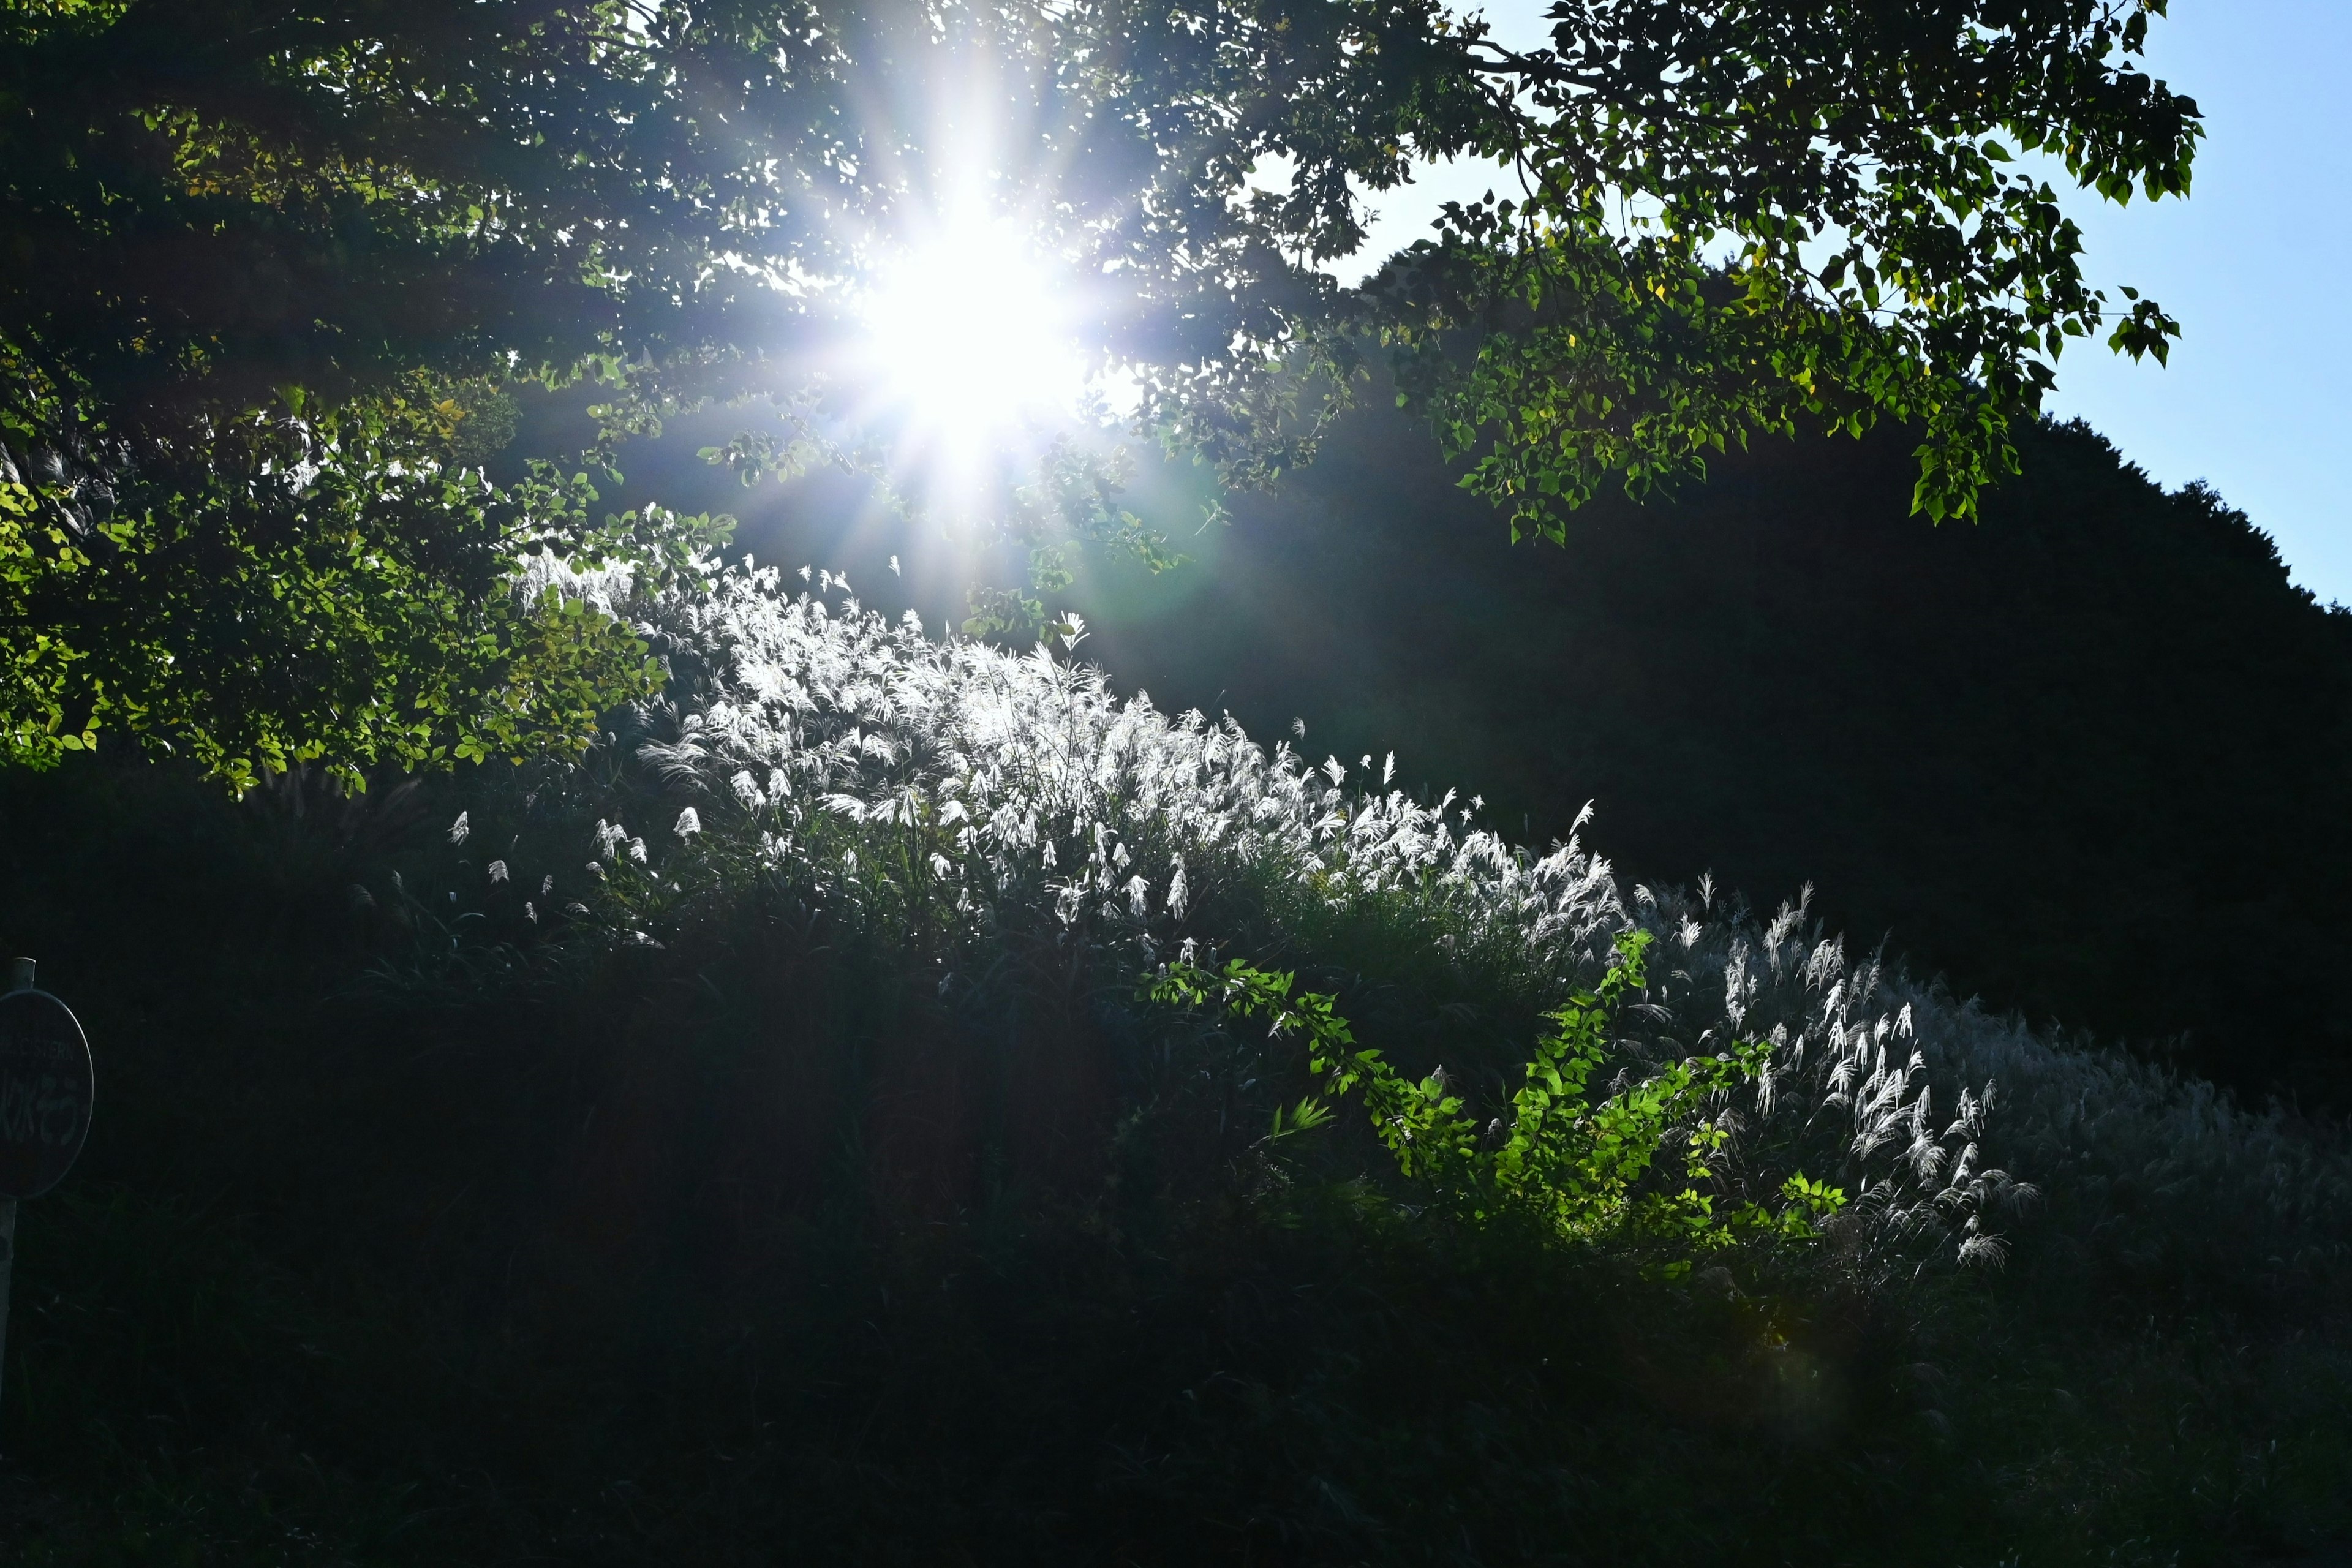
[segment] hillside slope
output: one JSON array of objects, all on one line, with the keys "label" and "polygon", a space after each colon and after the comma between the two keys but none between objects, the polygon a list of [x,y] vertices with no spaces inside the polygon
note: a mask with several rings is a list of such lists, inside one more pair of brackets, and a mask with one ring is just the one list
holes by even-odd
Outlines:
[{"label": "hillside slope", "polygon": [[[2208,491],[2166,494],[2085,427],[2029,430],[2022,472],[1988,498],[1980,524],[1933,527],[1907,511],[1912,461],[1900,437],[1769,445],[1720,462],[1713,483],[1645,508],[1606,501],[1583,513],[1565,546],[1510,542],[1499,517],[1455,488],[1424,432],[1391,410],[1358,414],[1277,494],[1227,496],[1231,526],[1199,530],[1206,483],[1195,471],[1146,461],[1129,500],[1195,559],[1164,577],[1097,566],[1066,596],[1095,630],[1086,652],[1169,710],[1229,710],[1261,735],[1306,722],[1302,751],[1347,760],[1395,747],[1404,781],[1484,791],[1496,821],[1538,843],[1561,833],[1589,800],[1618,864],[1635,879],[1678,883],[1706,873],[1768,906],[1810,881],[1832,922],[1893,944],[1993,1006],[2185,1055],[2184,1064],[2246,1089],[2342,1104],[2352,1083],[2352,996],[2334,983],[2352,933],[2352,616],[2293,587],[2269,538]],[[870,603],[957,616],[975,548],[860,509],[837,478],[745,493],[691,458],[708,430],[655,445],[633,463],[628,491],[740,513],[739,542],[763,560],[848,569]]]},{"label": "hillside slope", "polygon": [[1313,750],[1401,745],[1414,773],[1477,784],[1507,819],[1548,837],[1593,799],[1618,861],[1636,876],[1681,881],[1706,870],[1766,901],[1812,880],[1832,917],[1857,932],[1878,932],[1995,1005],[2141,1040],[2187,1034],[2193,1065],[2233,1082],[2341,1097],[2352,1060],[2352,1000],[2336,983],[2352,923],[2352,616],[2292,588],[2271,541],[2208,492],[2165,495],[2086,428],[2043,428],[2025,443],[2025,472],[1989,499],[1981,525],[1933,527],[1906,514],[1909,458],[1897,439],[1762,449],[1670,505],[1596,507],[1565,547],[1508,544],[1492,513],[1455,490],[1401,420],[1362,418],[1282,496],[1237,500],[1234,525],[1202,593],[1166,608],[1096,595],[1098,658],[1169,702],[1223,700],[1261,727],[1306,717]]},{"label": "hillside slope", "polygon": [[[88,1156],[64,1190],[26,1207],[0,1425],[0,1536],[26,1563],[1552,1563],[2242,1564],[2323,1554],[2352,1538],[2345,1280],[2352,1160],[2340,1133],[1984,1016],[1786,910],[1622,885],[1589,848],[1529,855],[1465,812],[1118,695],[1083,664],[931,637],[853,607],[835,583],[785,600],[772,573],[731,573],[713,598],[637,607],[677,672],[667,702],[612,715],[613,736],[580,768],[486,769],[349,803],[289,781],[236,805],[181,771],[122,758],[0,781],[0,935],[81,1009],[98,1049],[102,1100]],[[1311,1059],[1331,1037],[1142,989],[1192,956],[1279,965],[1353,1025],[1342,1072]],[[1615,992],[1601,968],[1646,946],[1654,963]]]}]

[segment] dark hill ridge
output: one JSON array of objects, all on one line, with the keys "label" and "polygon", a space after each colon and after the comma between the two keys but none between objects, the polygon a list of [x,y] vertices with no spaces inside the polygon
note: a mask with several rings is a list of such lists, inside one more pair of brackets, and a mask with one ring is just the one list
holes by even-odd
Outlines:
[{"label": "dark hill ridge", "polygon": [[[1198,559],[1159,580],[1120,568],[1090,572],[1069,598],[1095,628],[1090,653],[1167,708],[1227,709],[1269,737],[1303,718],[1307,750],[1348,761],[1396,749],[1405,783],[1482,792],[1497,824],[1538,840],[1563,832],[1587,799],[1598,802],[1592,840],[1634,879],[1715,879],[1767,903],[1812,883],[1827,917],[2005,1008],[2148,1043],[2187,1035],[2189,1063],[2237,1085],[2342,1101],[2352,1079],[2352,997],[2338,984],[2352,939],[2352,616],[2293,587],[2270,539],[2208,490],[2166,494],[2084,426],[2028,431],[2023,472],[1987,498],[1981,523],[1933,526],[1907,512],[1914,464],[1900,437],[1764,444],[1667,504],[1600,503],[1580,516],[1566,545],[1510,544],[1501,518],[1455,488],[1423,430],[1378,407],[1344,424],[1317,463],[1271,495],[1230,497],[1231,527],[1194,533],[1202,482],[1192,471],[1146,463],[1132,499]],[[746,493],[690,458],[706,434],[679,434],[635,460],[628,490],[741,514],[740,542],[764,559],[848,567],[869,599],[939,617],[955,600],[955,554],[872,515],[837,480]]]}]

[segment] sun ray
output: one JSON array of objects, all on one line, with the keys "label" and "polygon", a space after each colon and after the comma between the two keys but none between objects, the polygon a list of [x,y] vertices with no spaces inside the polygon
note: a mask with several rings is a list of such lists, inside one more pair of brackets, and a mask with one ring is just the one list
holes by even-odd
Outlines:
[{"label": "sun ray", "polygon": [[909,236],[908,242],[877,262],[859,297],[858,380],[871,404],[867,413],[894,432],[900,468],[918,474],[935,498],[961,503],[973,500],[993,477],[1024,468],[1053,435],[1084,420],[1100,380],[1079,342],[1079,281],[1014,220],[970,205],[950,209]]}]

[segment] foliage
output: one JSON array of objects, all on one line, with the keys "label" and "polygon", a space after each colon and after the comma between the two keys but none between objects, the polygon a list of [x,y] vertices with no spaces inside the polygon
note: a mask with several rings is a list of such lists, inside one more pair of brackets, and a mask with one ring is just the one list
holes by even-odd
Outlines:
[{"label": "foliage", "polygon": [[[2108,196],[2186,191],[2195,110],[2132,66],[2159,0],[1865,7],[1811,0],[1759,8],[1610,4],[1563,10],[1549,49],[1510,56],[1428,0],[895,5],[452,0],[257,13],[238,3],[13,4],[0,10],[1,427],[12,516],[8,727],[16,751],[45,758],[115,722],[242,775],[279,757],[328,756],[347,768],[577,741],[586,690],[625,697],[641,674],[608,627],[588,637],[506,602],[524,552],[673,569],[710,535],[662,514],[591,521],[578,480],[476,491],[509,386],[594,382],[602,394],[600,447],[706,400],[827,392],[835,414],[859,407],[844,304],[872,253],[898,240],[974,156],[1079,279],[1095,353],[1135,372],[1144,419],[1239,479],[1266,479],[1303,460],[1360,366],[1366,335],[1389,339],[1452,448],[1496,439],[1475,482],[1539,529],[1614,474],[1640,489],[1801,416],[1856,430],[1882,414],[1925,423],[1919,505],[1965,513],[2065,339],[2107,326],[2048,186],[2000,174],[1997,131]],[[1416,156],[1508,158],[1525,195],[1465,213],[1370,292],[1342,291],[1315,266],[1362,243],[1359,190],[1393,187]],[[2161,353],[2171,324],[2143,300],[2108,335],[2125,350]],[[257,628],[300,678],[250,682]],[[132,600],[168,607],[160,626],[113,613]],[[1287,188],[1252,192],[1252,171],[1280,164]]]},{"label": "foliage", "polygon": [[[1824,426],[1855,433],[1887,416],[1923,429],[1914,506],[1935,519],[1972,514],[1979,489],[2015,464],[2010,423],[2038,409],[2067,340],[2102,334],[2116,351],[2164,358],[2178,324],[2128,288],[2119,307],[2082,279],[2079,233],[2045,177],[2011,169],[2018,150],[2046,153],[2069,178],[2111,200],[2186,195],[2200,127],[2194,103],[2139,71],[2135,61],[2167,0],[1854,5],[1840,0],[1730,6],[1602,0],[1554,6],[1548,46],[1518,55],[1466,28],[1465,49],[1517,111],[1496,119],[1478,149],[1508,163],[1520,193],[1462,207],[1395,272],[1382,327],[1408,348],[1405,395],[1429,407],[1453,456],[1486,448],[1464,482],[1512,511],[1513,529],[1561,537],[1565,513],[1617,475],[1637,497],[1755,434]],[[1473,323],[1482,330],[1465,355],[1445,335]]]},{"label": "foliage", "polygon": [[1119,497],[1133,470],[1133,452],[1122,445],[1105,452],[1085,449],[1065,437],[1054,441],[1039,461],[1039,483],[1016,490],[999,525],[1003,537],[1024,552],[1027,591],[975,584],[966,592],[971,615],[960,627],[965,636],[1003,639],[1015,644],[1042,637],[1050,624],[1044,595],[1060,597],[1075,584],[1083,545],[1093,544],[1108,559],[1132,561],[1155,575],[1185,565],[1187,558],[1172,550],[1167,535],[1119,504]]},{"label": "foliage", "polygon": [[[1004,6],[647,5],[616,0],[457,0],[259,14],[225,0],[200,5],[11,5],[0,13],[0,205],[14,241],[0,260],[0,433],[26,532],[11,557],[21,583],[9,731],[39,757],[110,721],[237,770],[330,753],[346,768],[516,743],[502,711],[543,709],[559,742],[588,732],[569,688],[593,685],[608,702],[642,689],[637,667],[610,648],[532,659],[507,595],[522,553],[552,547],[587,566],[672,567],[709,535],[662,515],[591,525],[526,488],[477,501],[467,457],[415,438],[342,445],[342,429],[397,427],[416,396],[451,421],[518,382],[600,384],[603,446],[711,395],[799,395],[813,375],[842,375],[843,285],[922,212],[951,150],[995,143],[1024,209],[1066,211],[1094,269],[1129,267],[1128,299],[1095,324],[1132,352],[1168,331],[1223,345],[1279,334],[1275,303],[1305,278],[1226,199],[1266,128],[1367,103],[1427,89],[1381,83],[1395,61],[1346,69],[1339,37],[1321,29],[1313,74],[1249,68],[1294,53],[1288,28],[1222,15],[1217,40],[1182,25],[1129,30],[1125,16]],[[312,707],[237,679],[255,650],[202,634],[253,607],[214,594],[206,553],[320,584],[272,617],[270,657],[303,662],[333,693]],[[184,606],[168,635],[119,635],[100,577],[131,577],[144,596]],[[1347,41],[1431,33],[1435,9],[1412,1],[1349,16]],[[322,447],[342,450],[364,521],[307,493]],[[327,598],[374,604],[364,630],[316,617]],[[455,707],[438,735],[419,737],[415,690]],[[467,655],[422,653],[406,634],[427,627]]]},{"label": "foliage", "polygon": [[[1616,956],[1594,994],[1578,993],[1547,1017],[1556,1027],[1540,1039],[1506,1123],[1497,1116],[1483,1131],[1441,1068],[1414,1084],[1401,1078],[1378,1049],[1360,1047],[1329,994],[1290,994],[1296,975],[1272,973],[1235,958],[1215,974],[1186,963],[1167,967],[1147,982],[1146,995],[1159,1004],[1216,1005],[1232,1016],[1266,1016],[1273,1037],[1306,1037],[1309,1066],[1335,1097],[1360,1089],[1366,1114],[1402,1170],[1472,1223],[1521,1214],[1564,1240],[1659,1238],[1702,1249],[1725,1246],[1744,1234],[1810,1240],[1845,1201],[1843,1192],[1796,1174],[1784,1183],[1780,1214],[1752,1203],[1720,1216],[1715,1214],[1709,1165],[1729,1139],[1730,1129],[1705,1114],[1706,1105],[1757,1079],[1771,1047],[1744,1041],[1716,1058],[1677,1063],[1591,1104],[1589,1082],[1611,1055],[1608,1030],[1620,1004],[1645,983],[1642,958],[1651,933],[1629,931],[1616,941]],[[1287,1110],[1277,1106],[1270,1138],[1307,1130],[1328,1119],[1328,1110],[1310,1099]],[[1643,1182],[1670,1140],[1682,1143],[1681,1191],[1662,1190]],[[1666,1267],[1687,1271],[1686,1258]]]},{"label": "foliage", "polygon": [[657,574],[691,557],[709,528],[652,514],[593,521],[586,480],[551,473],[493,488],[482,468],[513,423],[498,382],[542,363],[571,369],[597,341],[597,265],[627,265],[610,229],[625,213],[585,209],[601,176],[579,135],[546,146],[547,121],[497,89],[532,80],[580,122],[614,110],[612,73],[579,74],[622,11],[570,18],[547,7],[377,6],[331,18],[217,5],[9,5],[1,18],[9,258],[0,293],[0,479],[9,487],[7,750],[38,763],[116,726],[194,756],[235,783],[312,757],[345,771],[576,746],[603,706],[646,685],[645,660],[624,628],[516,592],[525,557],[556,548],[593,564],[615,554]]},{"label": "foliage", "polygon": [[614,699],[656,689],[660,673],[630,629],[578,599],[529,587],[522,570],[532,555],[558,550],[587,563],[612,555],[637,562],[649,576],[683,568],[710,524],[652,511],[589,523],[593,489],[542,468],[524,481],[498,487],[456,458],[469,411],[410,390],[312,417],[284,409],[216,426],[201,447],[159,443],[119,447],[98,501],[65,485],[0,477],[0,616],[28,633],[9,642],[0,675],[0,710],[12,716],[5,758],[43,766],[95,745],[100,729],[117,728],[186,754],[235,786],[321,758],[355,784],[370,766],[410,769],[575,749]]}]

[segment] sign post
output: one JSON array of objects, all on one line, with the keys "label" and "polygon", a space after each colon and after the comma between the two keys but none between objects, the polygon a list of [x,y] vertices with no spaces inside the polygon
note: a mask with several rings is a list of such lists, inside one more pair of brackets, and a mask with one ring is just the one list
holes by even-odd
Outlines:
[{"label": "sign post", "polygon": [[62,1002],[34,986],[35,961],[20,958],[10,962],[7,988],[0,996],[0,1369],[5,1369],[5,1339],[18,1199],[39,1196],[58,1184],[77,1159],[88,1134],[94,1086],[90,1055],[79,1022]]},{"label": "sign post", "polygon": [[0,1199],[0,1373],[5,1373],[5,1358],[13,1266],[17,1203],[14,1198]]}]

